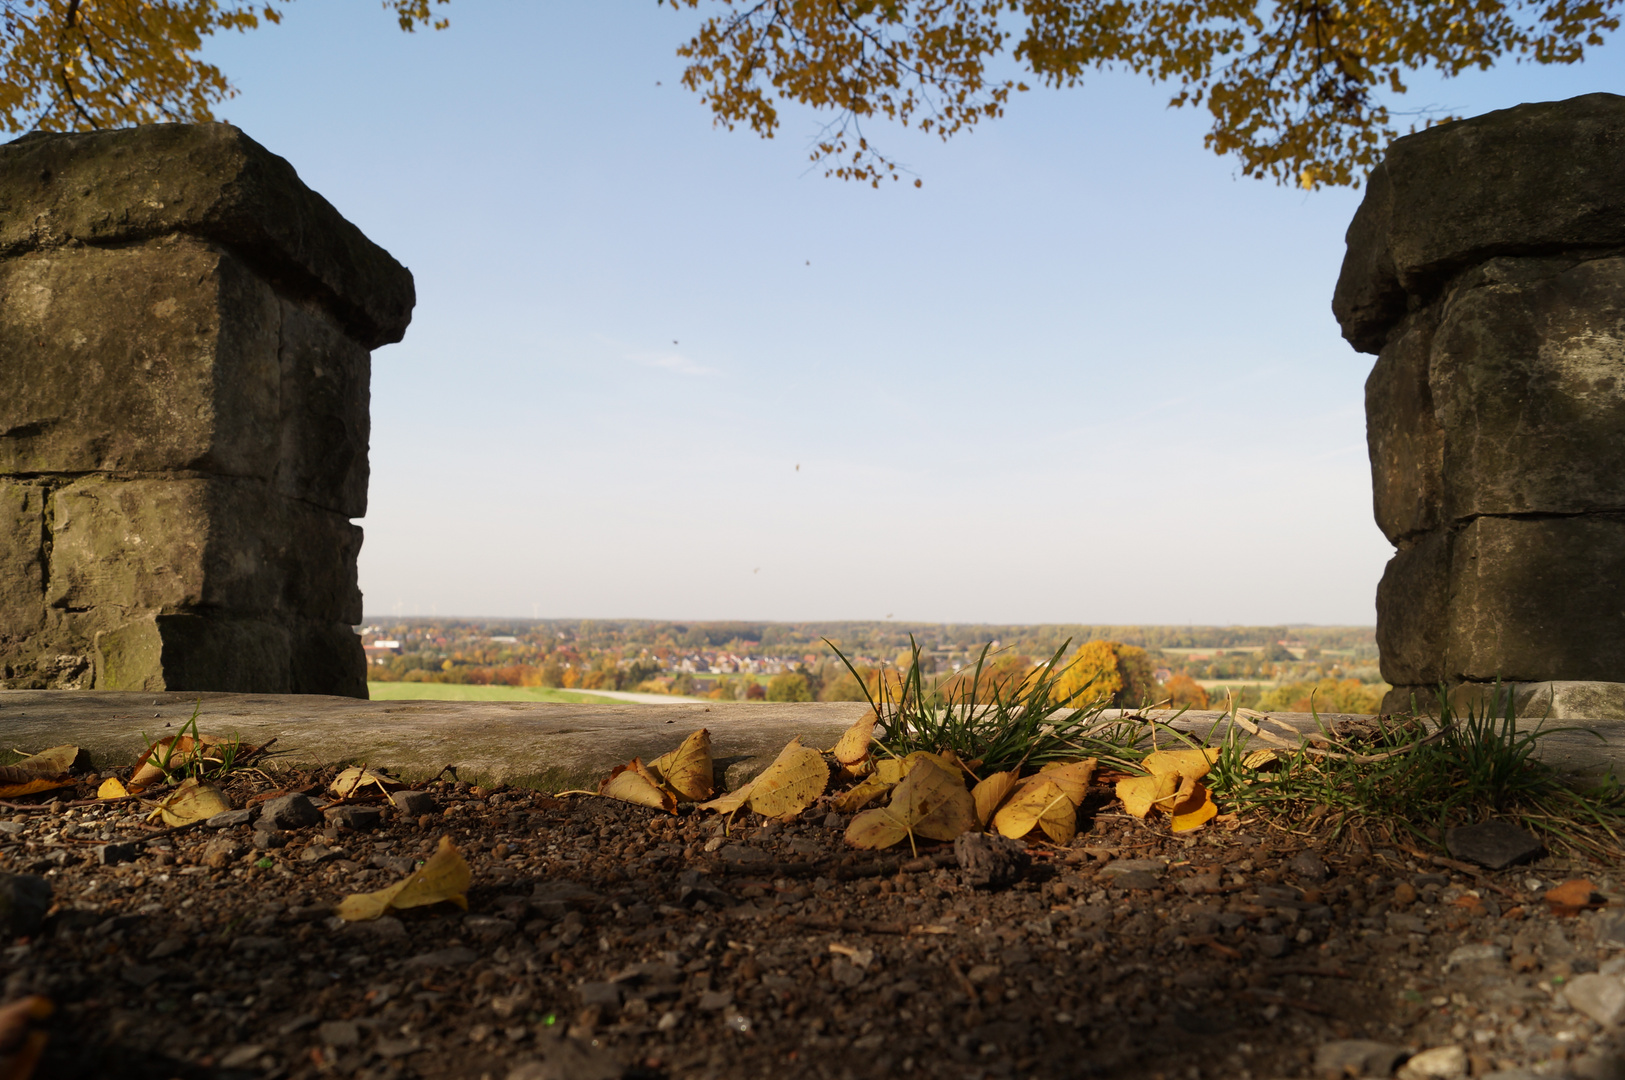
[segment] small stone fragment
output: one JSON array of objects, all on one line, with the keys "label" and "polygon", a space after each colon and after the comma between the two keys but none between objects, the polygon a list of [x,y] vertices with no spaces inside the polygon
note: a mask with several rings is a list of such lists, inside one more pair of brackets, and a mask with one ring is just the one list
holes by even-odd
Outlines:
[{"label": "small stone fragment", "polygon": [[150,965],[132,965],[123,969],[121,976],[123,980],[138,988],[143,989],[162,978],[167,972],[161,967]]},{"label": "small stone fragment", "polygon": [[1325,882],[1330,876],[1329,868],[1322,858],[1315,852],[1306,850],[1297,854],[1288,863],[1289,871],[1302,880],[1317,884]]},{"label": "small stone fragment", "polygon": [[93,849],[98,864],[104,866],[111,866],[136,860],[139,856],[139,849],[137,844],[130,842],[116,842],[100,845]]},{"label": "small stone fragment", "polygon": [[1390,1076],[1397,1062],[1407,1053],[1403,1047],[1371,1040],[1348,1039],[1325,1043],[1316,1049],[1314,1060],[1314,1070],[1318,1074],[1335,1076],[1341,1078],[1352,1076]]},{"label": "small stone fragment", "polygon": [[410,790],[398,790],[391,795],[391,800],[396,808],[405,816],[414,817],[434,813],[438,809],[433,796],[426,792]]},{"label": "small stone fragment", "polygon": [[1469,965],[1492,964],[1498,965],[1506,960],[1506,952],[1501,946],[1490,943],[1477,943],[1461,946],[1453,950],[1447,958],[1444,968],[1446,974],[1459,967]]},{"label": "small stone fragment", "polygon": [[[506,1080],[621,1080],[626,1071],[626,1065],[606,1049],[574,1039],[538,1039],[535,1045],[536,1058],[520,1063],[508,1072]],[[668,1030],[677,1023],[671,1024],[660,1030]],[[667,1016],[677,1015],[668,1011]]]},{"label": "small stone fragment", "polygon": [[382,811],[374,807],[343,805],[328,811],[327,816],[330,821],[356,831],[371,831],[381,826],[383,821]]},{"label": "small stone fragment", "polygon": [[731,992],[723,991],[707,991],[701,995],[698,1006],[701,1011],[719,1011],[726,1008],[733,1003],[733,996]]},{"label": "small stone fragment", "polygon": [[224,1055],[218,1063],[220,1068],[229,1070],[242,1069],[253,1065],[265,1051],[265,1046],[261,1044],[247,1044],[238,1047]]},{"label": "small stone fragment", "polygon": [[584,1008],[596,1006],[608,1009],[615,1009],[620,1006],[621,998],[620,987],[613,982],[595,981],[586,981],[578,985],[577,992]]},{"label": "small stone fragment", "polygon": [[318,1039],[325,1045],[337,1048],[347,1048],[359,1045],[360,1039],[360,1031],[356,1022],[345,1020],[322,1022],[317,1029]]},{"label": "small stone fragment", "polygon": [[1461,1080],[1468,1075],[1468,1058],[1461,1046],[1450,1045],[1431,1048],[1414,1055],[1403,1064],[1396,1075],[1401,1080]]},{"label": "small stone fragment", "polygon": [[1587,973],[1573,977],[1564,987],[1564,997],[1573,1008],[1606,1027],[1613,1026],[1625,1021],[1625,981],[1617,977],[1598,973]]},{"label": "small stone fragment", "polygon": [[330,849],[320,844],[310,844],[303,849],[300,854],[300,861],[308,863],[320,863],[335,859],[342,858],[344,853],[338,850]]},{"label": "small stone fragment", "polygon": [[293,830],[321,825],[323,820],[322,814],[308,798],[301,794],[291,794],[264,802],[261,807],[259,816],[255,823],[256,830]]},{"label": "small stone fragment", "polygon": [[218,829],[234,827],[249,824],[255,816],[255,811],[250,808],[240,810],[231,810],[216,814],[205,821],[204,827],[211,829]]},{"label": "small stone fragment", "polygon": [[269,850],[281,848],[287,844],[289,837],[286,832],[275,830],[262,830],[256,829],[252,843],[253,848],[257,850]]},{"label": "small stone fragment", "polygon": [[478,959],[478,954],[472,950],[464,947],[452,947],[414,956],[404,961],[403,966],[409,969],[424,969],[444,967],[457,967],[466,966]]},{"label": "small stone fragment", "polygon": [[0,937],[9,938],[34,934],[39,930],[52,902],[52,887],[49,881],[37,875],[0,873]]},{"label": "small stone fragment", "polygon": [[1402,882],[1394,888],[1392,902],[1397,907],[1408,907],[1416,902],[1418,894],[1416,888],[1408,883]]},{"label": "small stone fragment", "polygon": [[954,854],[961,871],[962,880],[969,886],[997,889],[1012,884],[1024,875],[1031,861],[1024,843],[993,833],[966,832],[954,840]]},{"label": "small stone fragment", "polygon": [[515,923],[507,919],[487,916],[471,915],[465,917],[463,921],[464,928],[472,937],[482,941],[497,941],[515,932],[517,928]]},{"label": "small stone fragment", "polygon": [[245,850],[243,845],[224,837],[218,837],[206,843],[202,857],[203,864],[211,868],[219,869],[227,866],[241,856]]},{"label": "small stone fragment", "polygon": [[1289,942],[1284,934],[1261,934],[1254,939],[1260,956],[1270,959],[1276,959],[1286,954]]},{"label": "small stone fragment", "polygon": [[1453,828],[1446,831],[1445,840],[1447,849],[1452,857],[1475,863],[1493,870],[1498,870],[1532,860],[1546,850],[1540,840],[1512,824],[1502,821],[1491,821],[1478,824]]}]

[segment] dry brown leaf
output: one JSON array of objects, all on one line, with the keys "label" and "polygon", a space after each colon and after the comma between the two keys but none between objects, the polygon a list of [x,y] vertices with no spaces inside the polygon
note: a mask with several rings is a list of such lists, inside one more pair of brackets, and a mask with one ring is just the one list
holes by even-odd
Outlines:
[{"label": "dry brown leaf", "polygon": [[149,746],[139,759],[130,783],[131,788],[138,791],[165,780],[165,772],[159,763],[167,763],[167,768],[172,772],[200,763],[224,764],[226,748],[233,748],[238,757],[253,753],[256,748],[242,745],[238,739],[204,735],[195,738],[190,735],[171,735]]},{"label": "dry brown leaf", "polygon": [[663,786],[658,778],[644,766],[640,759],[634,758],[630,763],[615,768],[599,786],[598,795],[671,812],[676,810],[676,796]]},{"label": "dry brown leaf", "polygon": [[894,786],[886,783],[876,775],[872,774],[865,777],[861,782],[833,800],[835,808],[843,813],[854,813],[884,794]]},{"label": "dry brown leaf", "polygon": [[329,792],[341,799],[353,798],[370,786],[376,793],[386,795],[391,791],[403,786],[401,782],[387,776],[364,767],[353,767],[341,771],[329,785]]},{"label": "dry brown leaf", "polygon": [[54,1013],[54,1004],[50,999],[41,995],[34,995],[0,1006],[0,1080],[30,1080],[48,1041],[48,1032],[40,1026]]},{"label": "dry brown leaf", "polygon": [[1242,767],[1252,770],[1257,770],[1280,760],[1279,755],[1273,749],[1259,749],[1249,753],[1243,758]]},{"label": "dry brown leaf", "polygon": [[1001,835],[1018,840],[1038,826],[1053,842],[1063,845],[1071,841],[1076,832],[1077,806],[1061,784],[1041,773],[1024,781],[1010,796],[993,818],[993,826]]},{"label": "dry brown leaf", "polygon": [[783,749],[775,760],[753,780],[747,802],[750,809],[765,816],[777,818],[798,813],[814,802],[824,791],[829,779],[829,768],[820,751],[803,745],[798,735]]},{"label": "dry brown leaf", "polygon": [[679,801],[698,801],[710,798],[714,788],[714,774],[709,731],[702,729],[689,735],[679,747],[650,763],[649,767],[676,795]]},{"label": "dry brown leaf", "polygon": [[115,777],[110,777],[99,786],[96,797],[100,799],[114,799],[127,797],[129,793],[121,782]]},{"label": "dry brown leaf", "polygon": [[12,767],[32,773],[39,776],[53,778],[70,773],[81,752],[79,746],[65,745],[52,748],[23,758]]},{"label": "dry brown leaf", "polygon": [[1075,806],[1081,806],[1087,795],[1088,788],[1097,764],[1097,759],[1090,758],[1079,761],[1066,763],[1056,762],[1048,764],[1041,768],[1039,775],[1051,780],[1061,787]]},{"label": "dry brown leaf", "polygon": [[447,836],[441,836],[436,852],[423,865],[397,884],[376,892],[346,896],[338,907],[338,916],[347,921],[366,921],[378,918],[390,909],[404,909],[446,901],[467,910],[466,893],[471,882],[471,871],[465,859]]},{"label": "dry brown leaf", "polygon": [[218,790],[211,785],[199,782],[196,778],[188,778],[163,799],[148,817],[149,821],[161,818],[165,824],[174,827],[205,820],[232,809]]},{"label": "dry brown leaf", "polygon": [[1596,893],[1594,883],[1585,879],[1572,879],[1547,891],[1543,896],[1553,914],[1560,917],[1577,915],[1583,910],[1604,906],[1607,902],[1606,898]]},{"label": "dry brown leaf", "polygon": [[44,778],[10,767],[0,767],[0,798],[14,798],[46,791],[72,786],[74,782],[70,777]]},{"label": "dry brown leaf", "polygon": [[853,846],[862,849],[876,850],[887,848],[899,843],[908,837],[909,831],[898,816],[887,807],[880,807],[864,811],[853,818],[845,833],[845,840]]},{"label": "dry brown leaf", "polygon": [[1017,784],[1018,778],[1015,770],[992,774],[979,782],[971,791],[978,821],[981,827],[985,829],[989,826],[996,812]]},{"label": "dry brown leaf", "polygon": [[835,760],[842,765],[849,767],[855,766],[869,757],[877,717],[872,713],[851,726],[839,739],[832,751]]}]

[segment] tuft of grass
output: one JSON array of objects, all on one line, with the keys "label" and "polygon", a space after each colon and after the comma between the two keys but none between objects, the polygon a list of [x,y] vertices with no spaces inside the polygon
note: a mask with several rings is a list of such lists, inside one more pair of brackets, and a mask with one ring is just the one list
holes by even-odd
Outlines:
[{"label": "tuft of grass", "polygon": [[[241,739],[235,736],[205,746],[197,724],[202,704],[199,699],[189,720],[182,725],[168,745],[157,747],[149,759],[154,766],[161,770],[167,783],[179,783],[191,778],[202,780],[224,778],[232,772],[243,749]],[[183,738],[191,738],[191,750],[178,750],[178,746]],[[150,748],[159,742],[142,731],[142,738]]]},{"label": "tuft of grass", "polygon": [[1109,765],[1130,768],[1144,755],[1147,724],[1142,720],[1105,715],[1110,699],[1089,697],[1089,683],[1068,695],[1057,694],[1056,684],[1061,673],[1060,659],[1071,642],[1064,642],[1054,655],[1013,686],[982,679],[990,647],[984,645],[968,683],[960,681],[958,692],[943,693],[929,684],[921,665],[922,651],[911,635],[911,662],[895,684],[881,676],[874,691],[835,644],[825,641],[858,680],[878,718],[877,741],[885,752],[898,756],[921,750],[936,752],[952,751],[961,761],[981,775],[1094,756]]},{"label": "tuft of grass", "polygon": [[1596,786],[1581,789],[1538,756],[1540,739],[1572,728],[1548,727],[1545,722],[1519,730],[1512,693],[1497,686],[1489,704],[1457,715],[1442,687],[1437,719],[1417,711],[1397,717],[1379,717],[1364,729],[1336,731],[1318,722],[1321,731],[1294,748],[1277,750],[1277,760],[1263,768],[1250,768],[1234,712],[1220,742],[1221,751],[1207,782],[1225,809],[1265,816],[1290,829],[1328,831],[1332,839],[1356,821],[1377,822],[1435,846],[1446,829],[1499,817],[1514,821],[1565,847],[1617,858],[1625,825],[1625,790],[1611,774]]}]

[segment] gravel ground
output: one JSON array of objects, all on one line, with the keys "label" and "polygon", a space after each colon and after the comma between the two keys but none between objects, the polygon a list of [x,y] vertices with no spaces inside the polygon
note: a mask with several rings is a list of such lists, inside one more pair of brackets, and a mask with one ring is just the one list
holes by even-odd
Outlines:
[{"label": "gravel ground", "polygon": [[[1541,898],[1552,885],[1582,875],[1610,894],[1620,868],[1553,858],[1494,874],[1449,866],[1377,841],[1317,848],[1309,838],[1250,824],[1175,839],[1092,798],[1070,848],[1032,847],[1002,888],[975,887],[948,844],[899,854],[856,852],[842,845],[844,819],[820,806],[790,825],[741,817],[728,835],[715,815],[670,815],[598,798],[549,796],[437,782],[408,811],[330,812],[309,826],[274,832],[246,823],[156,835],[130,803],[79,807],[67,792],[48,808],[1,810],[0,871],[43,876],[53,891],[45,924],[0,952],[5,1002],[44,993],[57,1003],[36,1077],[462,1077],[495,1080],[607,1080],[612,1077],[1141,1077],[1167,1080],[1367,1075],[1624,1078],[1625,908],[1557,916]],[[397,882],[445,836],[450,835],[474,869],[467,913],[446,903],[347,926],[331,916],[340,897]],[[227,790],[234,807],[276,788],[308,793],[319,810],[326,774],[244,775]]]}]

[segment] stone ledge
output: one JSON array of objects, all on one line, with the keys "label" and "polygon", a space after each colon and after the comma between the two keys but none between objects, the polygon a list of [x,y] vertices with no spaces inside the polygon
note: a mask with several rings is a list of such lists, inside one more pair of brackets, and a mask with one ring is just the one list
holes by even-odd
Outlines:
[{"label": "stone ledge", "polygon": [[[593,787],[611,768],[636,756],[648,760],[675,747],[689,731],[708,727],[721,777],[730,789],[757,773],[797,734],[808,744],[826,748],[869,709],[863,703],[590,705],[513,702],[369,701],[324,696],[54,691],[0,691],[0,726],[10,747],[34,750],[69,742],[86,748],[99,766],[132,764],[147,737],[176,732],[200,704],[199,724],[204,733],[238,736],[255,745],[275,738],[280,761],[287,764],[365,763],[396,769],[409,778],[426,778],[453,764],[462,778],[555,790]],[[1567,772],[1593,776],[1625,760],[1625,720],[1585,721],[1597,735],[1571,729],[1542,741],[1545,759]],[[1200,738],[1225,719],[1220,712],[1185,712],[1178,725]],[[1307,714],[1281,714],[1278,718],[1305,732],[1316,730],[1317,719]],[[1342,714],[1321,714],[1319,724],[1350,718]]]},{"label": "stone ledge", "polygon": [[369,349],[401,340],[416,302],[412,274],[300,180],[293,166],[229,124],[161,124],[91,133],[33,133],[0,147],[0,256],[75,243],[107,245],[185,232],[227,244],[298,294],[316,296]]}]

